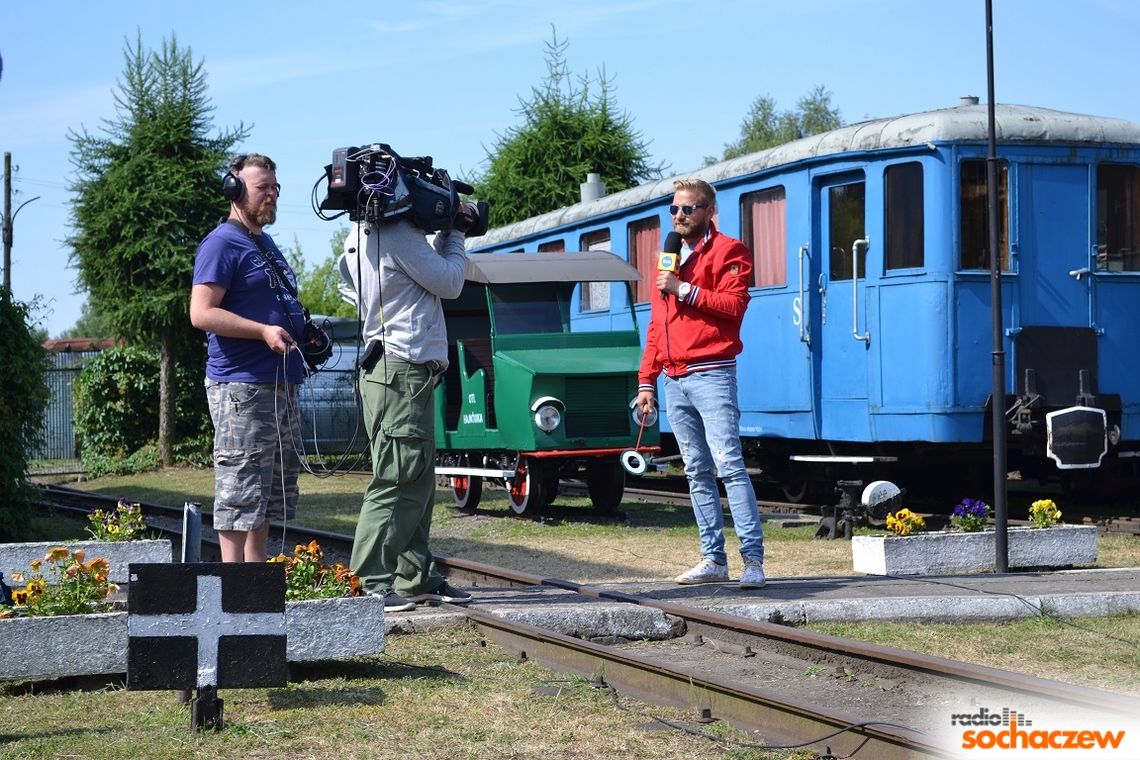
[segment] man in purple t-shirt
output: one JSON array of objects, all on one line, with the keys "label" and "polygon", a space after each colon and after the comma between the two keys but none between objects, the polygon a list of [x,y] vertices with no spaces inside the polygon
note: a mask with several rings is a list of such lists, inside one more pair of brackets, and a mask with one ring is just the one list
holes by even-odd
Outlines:
[{"label": "man in purple t-shirt", "polygon": [[[191,324],[207,333],[206,392],[215,429],[214,458],[216,479],[213,526],[218,533],[223,562],[265,561],[270,518],[287,519],[295,515],[300,460],[296,449],[300,442],[298,387],[304,376],[303,361],[297,345],[304,318],[296,293],[295,274],[264,228],[275,221],[279,189],[273,160],[260,154],[238,155],[223,180],[222,193],[231,203],[229,218],[206,236],[197,249],[190,302]],[[291,288],[280,281],[283,276],[290,279]]]}]

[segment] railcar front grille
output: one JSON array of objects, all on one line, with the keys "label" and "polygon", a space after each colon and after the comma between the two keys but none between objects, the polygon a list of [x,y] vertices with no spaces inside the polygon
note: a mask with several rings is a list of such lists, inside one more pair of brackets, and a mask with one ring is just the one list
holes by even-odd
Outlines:
[{"label": "railcar front grille", "polygon": [[628,435],[630,414],[628,405],[633,393],[632,378],[621,376],[603,376],[586,378],[567,378],[566,393],[566,433],[568,437],[589,439],[597,437]]}]

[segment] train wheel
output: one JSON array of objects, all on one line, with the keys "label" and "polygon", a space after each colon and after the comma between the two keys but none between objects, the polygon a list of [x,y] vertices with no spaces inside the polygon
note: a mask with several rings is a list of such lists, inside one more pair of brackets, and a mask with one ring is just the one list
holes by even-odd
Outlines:
[{"label": "train wheel", "polygon": [[560,482],[557,476],[551,475],[544,478],[543,485],[543,498],[544,500],[543,507],[548,507],[552,505],[559,494]]},{"label": "train wheel", "polygon": [[809,481],[804,479],[802,480],[793,480],[781,485],[782,493],[789,503],[798,504],[803,502],[808,492]]},{"label": "train wheel", "polygon": [[469,512],[474,512],[480,503],[482,494],[482,477],[476,476],[459,475],[450,477],[450,484],[453,498],[458,509]]},{"label": "train wheel", "polygon": [[625,477],[625,471],[620,462],[596,459],[588,462],[586,466],[586,482],[589,496],[596,511],[606,514],[612,513],[620,505],[624,493]]},{"label": "train wheel", "polygon": [[514,477],[508,484],[508,500],[513,511],[520,516],[529,510],[538,511],[544,504],[544,477],[540,470],[534,466],[532,462],[524,458],[520,461]]}]

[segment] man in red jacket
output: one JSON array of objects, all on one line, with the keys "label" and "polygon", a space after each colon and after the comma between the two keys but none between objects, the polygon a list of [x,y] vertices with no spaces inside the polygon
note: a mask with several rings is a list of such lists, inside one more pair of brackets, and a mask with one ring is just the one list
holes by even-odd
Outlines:
[{"label": "man in red jacket", "polygon": [[677,180],[671,212],[674,228],[684,241],[679,272],[658,271],[657,288],[663,295],[652,300],[650,325],[639,374],[638,404],[646,414],[654,406],[656,378],[664,372],[665,411],[683,459],[703,555],[698,564],[675,579],[680,585],[729,581],[724,532],[724,518],[716,483],[718,473],[724,484],[745,567],[738,583],[741,589],[761,588],[765,582],[763,567],[763,533],[755,493],[744,463],[740,440],[735,357],[741,352],[740,326],[750,297],[748,291],[753,256],[743,243],[720,233],[713,222],[716,208],[715,189],[704,180]]}]

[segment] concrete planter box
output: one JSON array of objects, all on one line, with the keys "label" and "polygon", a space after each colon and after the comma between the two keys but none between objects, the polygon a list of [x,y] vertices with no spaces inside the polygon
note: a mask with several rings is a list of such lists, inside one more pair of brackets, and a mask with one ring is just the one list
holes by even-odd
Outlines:
[{"label": "concrete planter box", "polygon": [[[856,536],[852,538],[853,567],[856,572],[878,575],[934,574],[995,569],[995,533],[991,530],[973,533],[953,532],[918,533],[908,536]],[[1011,568],[1053,568],[1095,564],[1097,557],[1097,526],[1061,526],[1046,529],[1010,528],[1008,532],[1008,563]]]},{"label": "concrete planter box", "polygon": [[378,654],[384,651],[385,639],[384,603],[381,597],[363,596],[288,602],[286,604],[287,659],[292,662],[313,661]]},{"label": "concrete planter box", "polygon": [[[0,680],[41,680],[71,676],[126,673],[127,649],[127,612],[114,612],[88,615],[0,619]],[[376,597],[355,597],[291,602],[286,603],[287,660],[291,662],[316,661],[376,654],[384,651],[384,622],[383,599]]]},{"label": "concrete planter box", "polygon": [[30,573],[31,563],[35,560],[42,560],[52,548],[66,547],[73,553],[80,548],[84,551],[86,562],[98,557],[106,558],[110,564],[109,579],[112,583],[127,584],[129,563],[168,563],[172,561],[172,544],[168,539],[155,540],[136,540],[117,542],[87,541],[26,543],[10,543],[0,544],[0,571],[9,585],[15,587],[12,578],[14,572]]}]

